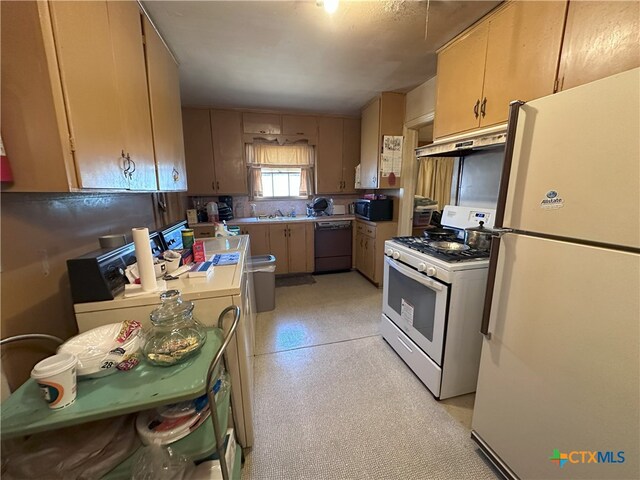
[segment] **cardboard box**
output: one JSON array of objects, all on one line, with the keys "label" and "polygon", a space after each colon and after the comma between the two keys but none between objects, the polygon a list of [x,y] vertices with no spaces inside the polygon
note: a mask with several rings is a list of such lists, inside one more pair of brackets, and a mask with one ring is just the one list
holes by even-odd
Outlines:
[{"label": "cardboard box", "polygon": [[206,262],[206,255],[204,243],[204,240],[196,240],[192,246],[193,256],[193,260],[196,262]]}]

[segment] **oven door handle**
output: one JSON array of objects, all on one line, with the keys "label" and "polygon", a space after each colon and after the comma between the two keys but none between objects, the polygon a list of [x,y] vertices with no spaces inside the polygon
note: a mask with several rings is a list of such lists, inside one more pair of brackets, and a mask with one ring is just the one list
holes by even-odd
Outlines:
[{"label": "oven door handle", "polygon": [[390,267],[394,268],[405,275],[434,290],[440,292],[444,290],[444,286],[437,282],[411,268],[404,265],[386,256],[385,260],[389,263]]}]

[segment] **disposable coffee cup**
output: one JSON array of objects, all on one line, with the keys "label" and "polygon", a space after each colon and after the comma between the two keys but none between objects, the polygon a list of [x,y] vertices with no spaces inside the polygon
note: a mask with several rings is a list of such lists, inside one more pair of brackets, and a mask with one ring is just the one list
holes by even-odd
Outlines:
[{"label": "disposable coffee cup", "polygon": [[162,254],[166,262],[166,272],[171,273],[178,269],[180,265],[181,257],[180,253],[172,251],[166,251]]},{"label": "disposable coffee cup", "polygon": [[31,376],[37,383],[40,388],[42,394],[50,409],[60,409],[69,406],[75,402],[77,390],[76,387],[76,372],[77,358],[74,354],[60,353],[47,358],[36,364],[31,372]]}]

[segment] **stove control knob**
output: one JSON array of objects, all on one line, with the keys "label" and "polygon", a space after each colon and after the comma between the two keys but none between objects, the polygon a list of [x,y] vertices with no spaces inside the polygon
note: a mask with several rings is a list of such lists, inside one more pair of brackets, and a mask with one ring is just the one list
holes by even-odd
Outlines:
[{"label": "stove control knob", "polygon": [[419,272],[423,272],[427,269],[426,264],[422,263],[419,263],[417,267],[417,269]]},{"label": "stove control knob", "polygon": [[389,248],[385,249],[385,254],[388,256],[392,256],[393,252],[393,249],[392,248]]},{"label": "stove control knob", "polygon": [[398,251],[393,251],[392,256],[393,259],[397,259],[396,260],[400,258],[400,252]]},{"label": "stove control knob", "polygon": [[429,267],[427,268],[426,269],[426,274],[431,277],[436,275],[437,271],[435,267]]}]

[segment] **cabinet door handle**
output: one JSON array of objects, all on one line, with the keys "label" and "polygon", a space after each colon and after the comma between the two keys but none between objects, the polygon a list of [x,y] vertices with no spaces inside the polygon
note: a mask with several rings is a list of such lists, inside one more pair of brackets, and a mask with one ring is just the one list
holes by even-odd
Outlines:
[{"label": "cabinet door handle", "polygon": [[482,117],[484,118],[486,114],[486,109],[487,99],[485,96],[482,102],[480,110],[481,114]]},{"label": "cabinet door handle", "polygon": [[216,181],[216,187],[218,191],[220,189],[219,182],[220,181]]},{"label": "cabinet door handle", "polygon": [[477,119],[479,115],[478,111],[480,104],[480,100],[478,99],[474,106],[473,110],[474,114],[474,117]]},{"label": "cabinet door handle", "polygon": [[214,191],[216,190],[215,183],[213,180],[211,183],[212,190]]},{"label": "cabinet door handle", "polygon": [[173,178],[174,182],[177,182],[179,180],[180,174],[176,168],[174,167],[172,171]]},{"label": "cabinet door handle", "polygon": [[125,155],[124,150],[122,150],[120,160],[121,158],[122,166],[122,171],[125,178],[128,178],[128,174],[130,166],[129,160]]},{"label": "cabinet door handle", "polygon": [[136,171],[136,165],[135,161],[131,159],[129,153],[127,153],[127,159],[130,163],[132,165],[132,169],[129,171],[129,175],[131,179],[131,175]]}]

